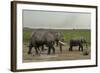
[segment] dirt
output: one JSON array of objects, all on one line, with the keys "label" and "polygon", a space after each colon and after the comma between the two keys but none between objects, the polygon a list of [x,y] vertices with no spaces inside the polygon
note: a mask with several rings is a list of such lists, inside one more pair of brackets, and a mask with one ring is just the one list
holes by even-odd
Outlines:
[{"label": "dirt", "polygon": [[[28,53],[28,46],[27,48],[28,44],[26,43],[24,43],[23,46],[23,62],[37,62],[50,61],[55,61],[68,60],[77,60],[90,59],[91,58],[90,51],[90,47],[86,48],[84,45],[84,51],[82,52],[83,51],[78,51],[78,47],[73,47],[73,51],[69,51],[69,47],[66,43],[66,46],[63,46],[62,50],[62,54],[60,51],[59,47],[55,46],[55,54],[52,54],[52,53],[49,55],[47,55],[48,48],[46,46],[45,49],[47,49],[43,51],[39,54],[41,55],[35,55],[35,51],[33,47],[32,50],[32,54],[28,54],[27,51]],[[88,50],[88,54],[85,55],[84,53],[87,52]]]}]

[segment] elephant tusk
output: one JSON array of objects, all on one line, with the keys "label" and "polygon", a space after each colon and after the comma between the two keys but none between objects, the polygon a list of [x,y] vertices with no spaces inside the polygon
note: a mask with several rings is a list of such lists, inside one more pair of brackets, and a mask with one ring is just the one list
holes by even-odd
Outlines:
[{"label": "elephant tusk", "polygon": [[62,45],[65,45],[65,43],[60,41],[58,42]]}]

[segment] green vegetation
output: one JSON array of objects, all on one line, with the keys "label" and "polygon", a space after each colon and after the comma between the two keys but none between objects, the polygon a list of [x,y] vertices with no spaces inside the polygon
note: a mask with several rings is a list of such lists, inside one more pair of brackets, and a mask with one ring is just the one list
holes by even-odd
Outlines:
[{"label": "green vegetation", "polygon": [[[72,39],[72,38],[79,38],[82,37],[87,40],[87,42],[90,42],[91,38],[90,37],[91,37],[91,33],[90,33],[90,30],[86,30],[86,29],[82,30],[81,29],[72,29],[72,30],[56,30],[56,31],[59,31],[62,32],[64,36],[64,39],[65,41],[69,41],[70,39]],[[23,42],[26,42],[27,43],[30,39],[33,30],[34,31],[34,29],[25,28],[23,29]],[[54,31],[55,31],[55,30]]]},{"label": "green vegetation", "polygon": [[90,30],[66,30],[64,31],[63,32],[64,38],[67,42],[68,41],[73,38],[81,38],[82,37],[88,41],[86,42],[90,42],[91,38],[90,39],[91,35]]},{"label": "green vegetation", "polygon": [[32,29],[26,28],[24,28],[23,31],[23,42],[26,42],[27,43],[30,39],[32,33]]}]

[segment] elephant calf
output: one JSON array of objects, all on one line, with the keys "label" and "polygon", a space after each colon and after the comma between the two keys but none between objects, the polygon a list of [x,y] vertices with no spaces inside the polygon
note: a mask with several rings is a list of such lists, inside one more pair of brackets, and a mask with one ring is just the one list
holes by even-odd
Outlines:
[{"label": "elephant calf", "polygon": [[85,39],[84,39],[71,39],[69,43],[70,46],[69,51],[73,51],[72,47],[73,48],[75,46],[79,46],[79,51],[83,51],[83,43],[85,43],[87,47],[87,44]]}]

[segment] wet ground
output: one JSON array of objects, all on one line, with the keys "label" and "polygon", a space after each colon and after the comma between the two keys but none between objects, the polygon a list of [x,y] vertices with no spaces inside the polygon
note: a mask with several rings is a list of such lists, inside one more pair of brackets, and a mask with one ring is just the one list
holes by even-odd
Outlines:
[{"label": "wet ground", "polygon": [[[28,54],[27,51],[28,53],[28,46],[27,48],[28,44],[26,43],[24,43],[23,46],[23,62],[37,62],[50,61],[55,61],[68,60],[76,60],[89,59],[91,58],[90,51],[90,47],[86,48],[84,45],[84,51],[83,52],[79,51],[78,52],[78,47],[73,47],[73,51],[69,51],[69,47],[66,43],[66,46],[63,46],[62,50],[62,54],[60,51],[59,47],[55,46],[55,54],[53,54],[47,55],[48,49],[49,48],[45,47],[46,50],[42,51],[40,55],[35,55],[34,56],[35,52],[34,48],[32,48],[32,54]],[[88,50],[88,54],[85,54],[87,50]]]}]

